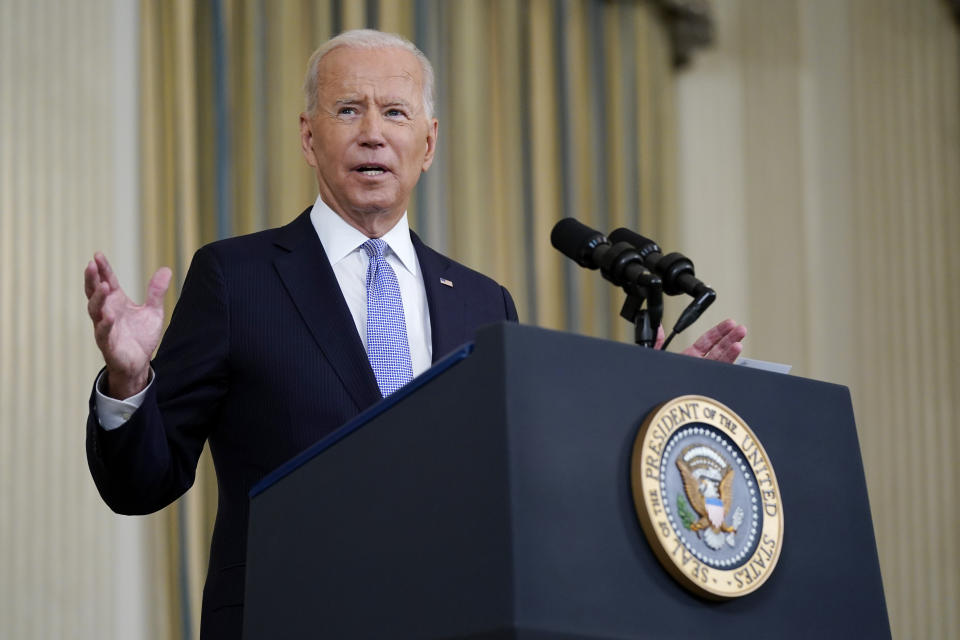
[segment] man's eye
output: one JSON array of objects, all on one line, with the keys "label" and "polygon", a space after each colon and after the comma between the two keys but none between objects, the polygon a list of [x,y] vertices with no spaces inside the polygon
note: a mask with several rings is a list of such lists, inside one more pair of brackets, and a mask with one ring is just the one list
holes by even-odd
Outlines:
[{"label": "man's eye", "polygon": [[395,108],[391,108],[386,111],[386,115],[389,117],[406,117],[406,113],[403,110]]},{"label": "man's eye", "polygon": [[343,107],[338,110],[338,115],[355,115],[357,112],[356,108],[352,107]]}]

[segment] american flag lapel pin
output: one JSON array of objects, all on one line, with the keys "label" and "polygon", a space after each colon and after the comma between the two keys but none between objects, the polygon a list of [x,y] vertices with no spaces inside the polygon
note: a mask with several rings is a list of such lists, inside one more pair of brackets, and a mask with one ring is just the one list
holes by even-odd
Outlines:
[{"label": "american flag lapel pin", "polygon": [[452,281],[448,279],[440,277],[440,283],[444,285],[452,288],[454,285]]}]

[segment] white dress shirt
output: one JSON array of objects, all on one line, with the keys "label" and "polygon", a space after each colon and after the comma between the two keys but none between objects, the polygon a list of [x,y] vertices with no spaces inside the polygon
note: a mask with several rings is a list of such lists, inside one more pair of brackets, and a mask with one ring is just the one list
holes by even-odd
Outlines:
[{"label": "white dress shirt", "polygon": [[[322,243],[365,349],[367,348],[366,326],[367,320],[367,301],[366,278],[369,259],[361,245],[369,239],[365,234],[348,223],[331,209],[318,197],[311,213],[311,220]],[[395,226],[381,237],[388,247],[384,255],[396,274],[401,295],[414,377],[430,367],[432,360],[432,333],[423,276],[410,235],[407,217],[406,212]]]},{"label": "white dress shirt", "polygon": [[[366,325],[367,318],[366,299],[366,275],[369,259],[361,246],[369,237],[349,224],[321,200],[318,196],[310,215],[312,223],[324,248],[365,349],[367,348]],[[417,376],[430,367],[432,360],[432,332],[423,276],[410,235],[406,211],[395,226],[382,237],[388,248],[384,255],[395,272],[400,289],[410,349],[413,375]],[[114,399],[101,392],[102,374],[95,384],[95,399],[100,426],[107,430],[115,429],[123,425],[140,406],[154,378],[153,371],[147,387],[135,396],[122,400]]]}]

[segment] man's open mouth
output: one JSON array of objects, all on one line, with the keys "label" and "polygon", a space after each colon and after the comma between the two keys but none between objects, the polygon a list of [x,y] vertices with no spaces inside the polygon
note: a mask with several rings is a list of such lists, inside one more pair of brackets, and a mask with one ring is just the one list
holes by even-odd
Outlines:
[{"label": "man's open mouth", "polygon": [[354,170],[357,171],[366,176],[373,177],[381,175],[387,172],[387,169],[380,165],[361,165]]}]

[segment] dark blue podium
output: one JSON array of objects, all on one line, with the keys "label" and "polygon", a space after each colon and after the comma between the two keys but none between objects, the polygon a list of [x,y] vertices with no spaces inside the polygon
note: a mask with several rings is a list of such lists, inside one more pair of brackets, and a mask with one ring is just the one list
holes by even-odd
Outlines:
[{"label": "dark blue podium", "polygon": [[[244,638],[515,638],[520,639],[611,638],[885,638],[890,632],[850,395],[845,387],[524,326],[502,324],[479,332],[474,349],[465,348],[263,480],[252,493],[247,565]],[[639,525],[631,497],[629,465],[632,444],[642,419],[658,404],[684,394],[702,394],[731,407],[751,426],[774,463],[782,494],[784,535],[779,565],[766,584],[753,594],[725,602],[706,601],[684,590],[659,564]]]}]

